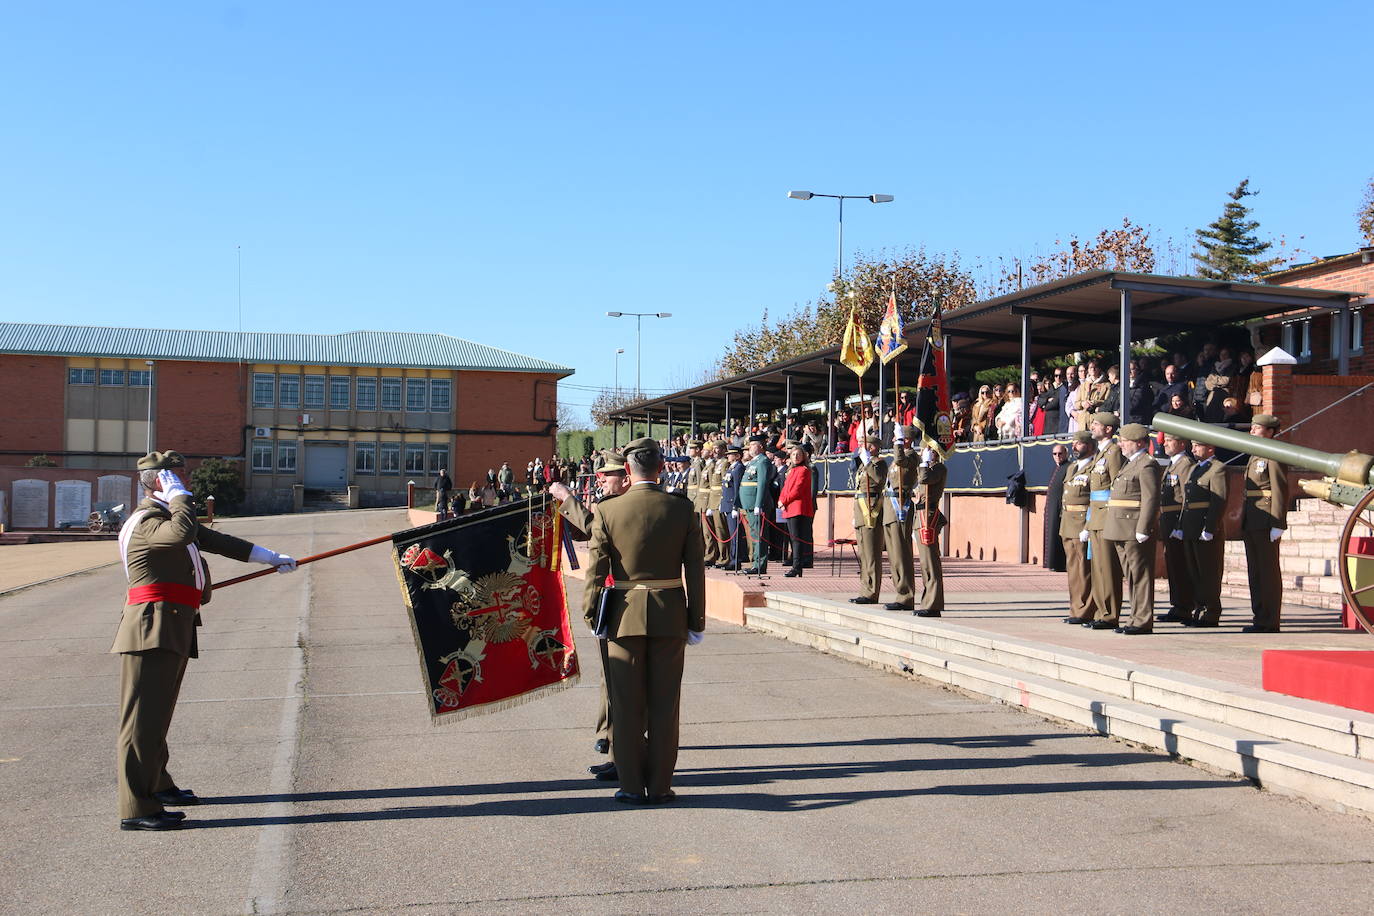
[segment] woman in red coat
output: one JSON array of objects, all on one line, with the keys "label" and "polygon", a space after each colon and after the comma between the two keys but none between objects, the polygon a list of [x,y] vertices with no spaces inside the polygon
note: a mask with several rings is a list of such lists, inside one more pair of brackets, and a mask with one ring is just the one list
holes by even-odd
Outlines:
[{"label": "woman in red coat", "polygon": [[802,446],[794,446],[789,455],[790,468],[779,494],[779,506],[786,521],[791,539],[791,568],[785,573],[785,577],[801,577],[806,556],[810,555],[813,536],[813,520],[816,509],[812,473],[809,463],[809,455]]}]

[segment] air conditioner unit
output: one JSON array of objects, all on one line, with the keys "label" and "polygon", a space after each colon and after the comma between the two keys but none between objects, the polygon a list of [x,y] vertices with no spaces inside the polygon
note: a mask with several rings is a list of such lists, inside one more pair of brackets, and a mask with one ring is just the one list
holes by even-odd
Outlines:
[{"label": "air conditioner unit", "polygon": [[255,427],[254,434],[255,438],[271,438],[271,429],[267,427]]}]

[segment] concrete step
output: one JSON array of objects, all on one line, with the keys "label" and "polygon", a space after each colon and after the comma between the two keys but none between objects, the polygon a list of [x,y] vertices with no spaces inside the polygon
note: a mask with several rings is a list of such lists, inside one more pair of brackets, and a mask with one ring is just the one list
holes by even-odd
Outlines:
[{"label": "concrete step", "polygon": [[[1316,592],[1290,592],[1285,595],[1285,605],[1292,604],[1329,610],[1341,610],[1343,603],[1343,597],[1339,594]],[[1250,593],[1247,585],[1239,584],[1223,584],[1221,591],[1222,596],[1249,600]]]},{"label": "concrete step", "polygon": [[810,596],[770,591],[766,607],[748,609],[748,627],[861,662],[914,675],[1135,742],[1255,779],[1269,789],[1339,808],[1353,808],[1374,816],[1374,715],[1245,688],[1053,646],[988,633],[941,622],[897,619]]}]

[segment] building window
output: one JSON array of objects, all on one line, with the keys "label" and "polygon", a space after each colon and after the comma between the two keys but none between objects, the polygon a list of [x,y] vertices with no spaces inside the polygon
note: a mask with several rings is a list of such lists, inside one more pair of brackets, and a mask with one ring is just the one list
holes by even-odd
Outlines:
[{"label": "building window", "polygon": [[252,473],[272,473],[272,443],[268,441],[254,441],[252,448]]},{"label": "building window", "polygon": [[361,410],[375,410],[377,405],[377,379],[370,377],[358,377],[356,381],[356,409]]},{"label": "building window", "polygon": [[399,410],[401,406],[401,380],[397,378],[382,378],[382,410]]},{"label": "building window", "polygon": [[405,470],[407,474],[425,474],[425,445],[421,443],[406,443],[405,448]]},{"label": "building window", "polygon": [[277,472],[295,474],[297,467],[297,447],[295,443],[277,443]]},{"label": "building window", "polygon": [[297,408],[300,403],[300,377],[296,375],[282,375],[278,377],[280,406],[287,408]]},{"label": "building window", "polygon": [[1350,351],[1353,353],[1362,353],[1364,332],[1363,325],[1363,310],[1352,310],[1350,313]]},{"label": "building window", "polygon": [[125,374],[123,370],[103,369],[100,372],[100,386],[124,386],[125,379],[124,378]]},{"label": "building window", "polygon": [[253,379],[253,407],[275,407],[275,386],[276,378],[273,374],[255,373]]},{"label": "building window", "polygon": [[429,449],[429,467],[431,473],[436,474],[441,470],[448,469],[449,450],[447,446],[435,446],[431,445]]},{"label": "building window", "polygon": [[426,411],[426,379],[406,379],[406,411],[417,412]]},{"label": "building window", "polygon": [[303,406],[308,407],[323,408],[325,403],[325,376],[306,375],[304,383],[304,395]]},{"label": "building window", "polygon": [[376,443],[359,443],[355,445],[354,466],[355,473],[371,475],[376,474]]},{"label": "building window", "polygon": [[451,380],[445,379],[435,379],[430,381],[430,410],[435,411],[448,411],[451,406]]},{"label": "building window", "polygon": [[73,368],[68,370],[68,383],[74,385],[94,385],[96,380],[96,374],[94,369],[85,369]]},{"label": "building window", "polygon": [[1299,332],[1300,336],[1298,359],[1303,362],[1310,361],[1312,356],[1311,341],[1311,332],[1312,322],[1309,320],[1300,322],[1300,328]]},{"label": "building window", "polygon": [[400,471],[400,443],[385,443],[380,443],[380,472],[385,475],[398,475]]},{"label": "building window", "polygon": [[330,405],[331,409],[347,410],[350,405],[350,390],[351,386],[349,377],[330,377]]},{"label": "building window", "polygon": [[152,374],[150,370],[130,370],[128,374],[129,378],[129,385],[132,387],[149,387],[151,384],[151,376]]}]

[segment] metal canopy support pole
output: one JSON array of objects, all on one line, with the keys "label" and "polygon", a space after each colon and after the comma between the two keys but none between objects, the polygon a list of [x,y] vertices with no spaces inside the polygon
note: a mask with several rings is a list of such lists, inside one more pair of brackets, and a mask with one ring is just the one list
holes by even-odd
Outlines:
[{"label": "metal canopy support pole", "polygon": [[[1023,402],[1020,429],[1021,440],[1030,435],[1030,398],[1029,389],[1031,330],[1031,316],[1021,315],[1021,326],[1020,388]],[[1024,505],[1020,509],[1020,524],[1018,529],[1019,553],[1019,562],[1023,564],[1029,563],[1029,527],[1031,508],[1029,504],[1029,494],[1027,494]],[[1025,470],[1025,448],[1024,441],[1018,441],[1018,468],[1023,474]]]},{"label": "metal canopy support pole", "polygon": [[784,430],[785,436],[790,429],[792,420],[792,399],[793,379],[791,375],[786,375],[785,380]]},{"label": "metal canopy support pole", "polygon": [[646,436],[649,438],[653,438],[653,419],[652,414],[646,411]]},{"label": "metal canopy support pole", "polygon": [[1130,409],[1130,386],[1131,382],[1130,361],[1131,322],[1132,308],[1131,289],[1121,289],[1120,310],[1120,371],[1119,375],[1120,393],[1119,415],[1122,425],[1131,422]]},{"label": "metal canopy support pole", "polygon": [[671,441],[673,437],[673,423],[672,408],[671,404],[667,404],[666,406],[667,433],[667,438],[669,441],[669,449],[671,449],[672,445]]},{"label": "metal canopy support pole", "polygon": [[613,440],[613,449],[619,447],[618,436],[620,422],[620,418],[612,418]]},{"label": "metal canopy support pole", "polygon": [[724,389],[724,406],[723,429],[726,434],[727,438],[732,435],[731,420],[731,394],[729,389]]},{"label": "metal canopy support pole", "polygon": [[697,400],[693,397],[690,401],[690,435],[695,438],[698,434],[697,405]]},{"label": "metal canopy support pole", "polygon": [[756,415],[756,386],[751,382],[749,389],[749,411],[746,426],[746,432],[752,436],[752,427],[754,426]]},{"label": "metal canopy support pole", "polygon": [[831,364],[828,368],[827,397],[826,404],[827,438],[827,454],[835,452],[834,412],[836,396],[835,387],[835,365]]},{"label": "metal canopy support pole", "polygon": [[1335,327],[1333,331],[1337,338],[1337,345],[1336,356],[1338,365],[1337,374],[1342,376],[1349,375],[1349,351],[1351,342],[1351,313],[1349,307],[1343,307],[1336,314]]}]

